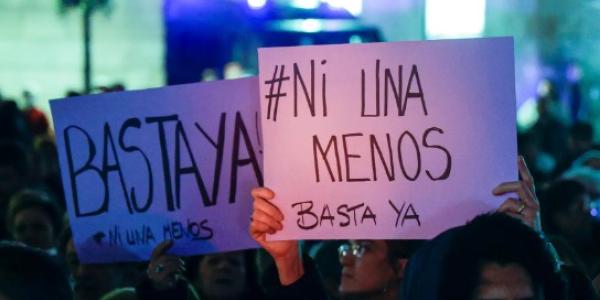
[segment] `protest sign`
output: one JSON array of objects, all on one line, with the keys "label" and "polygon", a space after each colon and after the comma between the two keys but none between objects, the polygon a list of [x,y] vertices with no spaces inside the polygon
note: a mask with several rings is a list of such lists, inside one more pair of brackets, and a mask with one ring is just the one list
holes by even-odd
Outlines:
[{"label": "protest sign", "polygon": [[482,39],[274,48],[259,49],[261,120],[263,130],[265,185],[276,192],[275,204],[284,212],[284,230],[274,235],[273,239],[321,239],[325,238],[378,239],[399,238],[412,239],[431,238],[447,228],[462,224],[476,215],[497,208],[503,199],[492,196],[491,191],[500,182],[517,180],[513,42],[511,38]]},{"label": "protest sign", "polygon": [[257,246],[247,234],[252,207],[251,188],[262,184],[262,149],[259,137],[258,94],[256,78],[186,85],[140,91],[103,94],[51,101],[66,201],[75,244],[80,260],[86,262],[134,261],[148,259],[154,246],[167,238],[175,242],[170,254],[187,255],[249,248]]}]

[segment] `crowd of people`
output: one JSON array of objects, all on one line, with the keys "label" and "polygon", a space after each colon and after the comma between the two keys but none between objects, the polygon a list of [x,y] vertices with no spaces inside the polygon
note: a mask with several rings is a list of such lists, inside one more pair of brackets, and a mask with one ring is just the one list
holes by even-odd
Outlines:
[{"label": "crowd of people", "polygon": [[0,299],[191,299],[214,300],[259,299],[504,299],[597,299],[600,291],[600,219],[594,217],[591,203],[600,197],[600,148],[595,144],[593,126],[583,121],[566,121],[555,114],[556,97],[550,94],[538,99],[539,119],[533,127],[518,134],[520,181],[501,183],[490,192],[506,199],[497,210],[476,217],[465,225],[447,230],[431,240],[268,241],[267,236],[282,229],[283,216],[278,208],[277,192],[265,187],[256,187],[248,197],[253,198],[254,207],[248,231],[262,249],[210,254],[194,257],[178,257],[168,253],[174,242],[166,241],[156,246],[149,261],[140,263],[87,264],[79,261],[65,212],[66,205],[62,188],[55,140],[48,118],[37,108],[19,108],[14,101],[0,98],[0,241]]}]

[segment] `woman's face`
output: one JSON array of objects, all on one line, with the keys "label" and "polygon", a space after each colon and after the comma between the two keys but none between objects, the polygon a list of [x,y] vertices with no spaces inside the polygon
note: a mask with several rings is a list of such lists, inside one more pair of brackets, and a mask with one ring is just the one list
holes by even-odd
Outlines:
[{"label": "woman's face", "polygon": [[521,266],[513,263],[505,265],[501,265],[494,263],[488,263],[483,265],[481,272],[480,282],[475,292],[476,294],[475,299],[480,300],[495,299],[493,300],[512,299],[525,300],[536,299],[532,282],[528,272]]},{"label": "woman's face", "polygon": [[356,293],[382,292],[392,285],[396,285],[397,278],[394,268],[390,263],[388,259],[388,247],[385,241],[381,240],[351,240],[347,248],[340,247],[340,262],[342,266],[342,275],[339,290],[341,294]]},{"label": "woman's face", "polygon": [[239,251],[238,252],[220,253],[205,256],[200,262],[198,266],[198,281],[199,287],[203,294],[209,299],[238,299],[243,294],[246,284],[246,272],[245,257],[243,252]]},{"label": "woman's face", "polygon": [[46,250],[55,246],[55,235],[50,218],[42,209],[35,207],[30,207],[20,211],[15,215],[13,227],[13,235],[16,241],[18,241],[30,246]]}]

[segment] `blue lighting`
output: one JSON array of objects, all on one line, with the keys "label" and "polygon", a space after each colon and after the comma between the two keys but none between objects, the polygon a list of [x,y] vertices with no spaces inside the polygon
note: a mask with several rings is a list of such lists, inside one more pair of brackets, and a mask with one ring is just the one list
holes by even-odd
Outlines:
[{"label": "blue lighting", "polygon": [[315,9],[319,7],[321,3],[321,0],[292,0],[291,3],[292,6],[297,8],[306,9]]},{"label": "blue lighting", "polygon": [[250,8],[255,9],[260,9],[266,5],[267,0],[247,0],[247,3]]},{"label": "blue lighting", "polygon": [[351,13],[353,16],[357,16],[361,14],[363,9],[363,0],[322,0],[322,2],[326,3],[333,9],[344,9]]},{"label": "blue lighting", "polygon": [[590,211],[590,214],[595,217],[599,216],[598,215],[598,210],[596,208],[592,208]]},{"label": "blue lighting", "polygon": [[311,33],[318,32],[322,30],[322,22],[316,19],[306,19],[301,21],[300,25],[301,29],[305,32]]}]

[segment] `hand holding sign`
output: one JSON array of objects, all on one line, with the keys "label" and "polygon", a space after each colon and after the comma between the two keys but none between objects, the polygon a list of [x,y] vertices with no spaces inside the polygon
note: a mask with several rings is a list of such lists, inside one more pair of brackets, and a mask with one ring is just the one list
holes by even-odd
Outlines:
[{"label": "hand holding sign", "polygon": [[157,290],[165,290],[174,287],[178,276],[185,272],[185,264],[179,257],[167,254],[167,252],[173,245],[173,241],[170,240],[164,241],[155,247],[152,253],[151,260],[148,265],[147,274],[152,283],[153,287]]},{"label": "hand holding sign", "polygon": [[534,180],[528,169],[523,157],[519,155],[518,166],[521,181],[504,182],[499,185],[493,190],[493,195],[500,196],[512,193],[517,194],[519,198],[517,199],[510,197],[504,201],[498,209],[499,212],[502,212],[521,220],[538,232],[542,232],[540,217],[540,206],[535,191]]},{"label": "hand holding sign", "polygon": [[267,234],[272,234],[284,228],[282,224],[283,216],[279,209],[272,201],[275,196],[274,192],[267,188],[256,188],[252,190],[252,195],[254,200],[253,211],[249,232],[253,239],[261,245],[274,259],[278,270],[281,283],[285,285],[291,284],[301,277],[304,273],[301,257],[297,240],[269,241],[266,238]]}]

